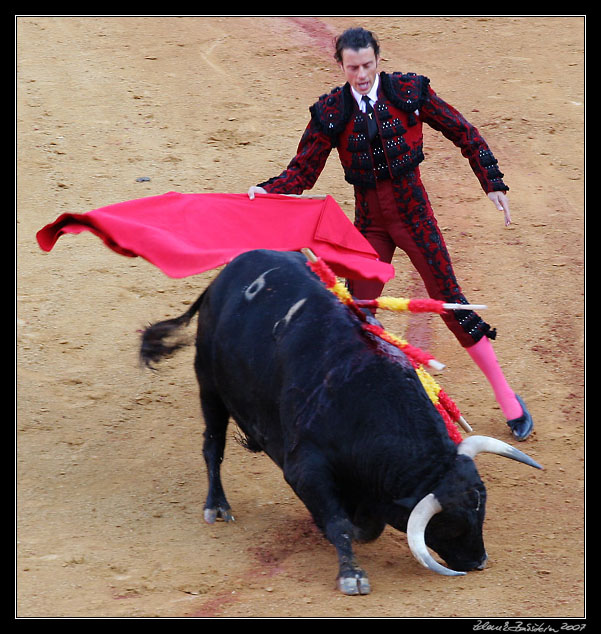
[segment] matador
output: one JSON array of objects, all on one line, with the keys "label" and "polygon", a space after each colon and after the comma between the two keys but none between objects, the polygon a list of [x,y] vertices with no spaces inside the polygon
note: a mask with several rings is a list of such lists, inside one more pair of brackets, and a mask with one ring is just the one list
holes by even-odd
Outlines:
[{"label": "matador", "polygon": [[[355,188],[355,225],[371,244],[383,261],[390,262],[397,247],[405,252],[420,275],[430,297],[452,303],[468,303],[457,280],[447,248],[420,176],[420,165],[424,159],[423,140],[423,123],[440,132],[456,146],[468,161],[483,190],[504,215],[506,225],[511,222],[505,184],[497,160],[479,131],[459,112],[435,93],[427,77],[414,73],[387,73],[379,70],[380,48],[376,36],[365,28],[348,29],[337,38],[335,56],[347,80],[345,84],[320,97],[310,108],[311,117],[298,146],[297,153],[282,173],[249,189],[251,199],[258,193],[300,194],[313,187],[333,150],[337,151],[346,181]],[[449,311],[443,315],[445,323],[487,378],[515,438],[522,441],[529,436],[533,428],[532,418],[523,401],[510,387],[501,369],[490,341],[497,333],[474,310]],[[349,289],[356,299],[373,299],[380,296],[383,286],[382,282],[367,280],[349,280]]]}]

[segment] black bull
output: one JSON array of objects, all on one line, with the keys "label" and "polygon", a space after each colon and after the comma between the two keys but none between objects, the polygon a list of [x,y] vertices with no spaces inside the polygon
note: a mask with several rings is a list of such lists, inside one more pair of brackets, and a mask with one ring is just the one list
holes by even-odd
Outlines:
[{"label": "black bull", "polygon": [[[205,425],[203,453],[207,465],[209,482],[204,518],[209,522],[233,519],[220,477],[228,421],[231,416],[244,434],[247,448],[264,452],[282,469],[285,479],[307,507],[318,527],[335,547],[339,558],[338,587],[346,594],[364,594],[370,591],[367,576],[355,560],[351,542],[377,539],[387,524],[407,533],[410,550],[423,565],[442,574],[453,575],[484,567],[487,558],[482,537],[486,492],[472,458],[481,450],[495,453],[541,468],[532,459],[504,442],[475,435],[456,445],[449,437],[443,421],[424,390],[415,371],[398,350],[364,333],[359,319],[333,295],[309,268],[302,254],[254,250],[234,259],[183,316],[152,325],[143,333],[141,355],[148,366],[181,344],[168,342],[168,337],[198,313],[195,368],[199,384]],[[427,548],[434,550],[453,570],[437,562]]]}]

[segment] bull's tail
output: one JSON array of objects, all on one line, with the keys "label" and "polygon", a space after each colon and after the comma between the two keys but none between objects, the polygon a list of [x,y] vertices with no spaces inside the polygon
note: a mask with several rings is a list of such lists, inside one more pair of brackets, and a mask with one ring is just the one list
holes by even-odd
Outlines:
[{"label": "bull's tail", "polygon": [[143,364],[152,369],[152,364],[158,362],[165,357],[175,352],[187,344],[186,341],[180,338],[173,338],[182,327],[187,326],[193,317],[198,311],[205,296],[204,292],[186,312],[178,317],[154,323],[149,326],[142,332],[140,350],[140,358]]}]

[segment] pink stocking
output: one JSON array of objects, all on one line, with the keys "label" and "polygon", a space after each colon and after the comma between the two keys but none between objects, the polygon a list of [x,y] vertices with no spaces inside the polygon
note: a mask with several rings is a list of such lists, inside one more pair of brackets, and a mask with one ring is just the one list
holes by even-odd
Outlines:
[{"label": "pink stocking", "polygon": [[499,365],[492,345],[487,337],[483,337],[474,345],[465,349],[483,373],[489,382],[494,392],[495,397],[507,420],[519,418],[523,413],[522,407],[517,400],[514,392],[510,387]]}]

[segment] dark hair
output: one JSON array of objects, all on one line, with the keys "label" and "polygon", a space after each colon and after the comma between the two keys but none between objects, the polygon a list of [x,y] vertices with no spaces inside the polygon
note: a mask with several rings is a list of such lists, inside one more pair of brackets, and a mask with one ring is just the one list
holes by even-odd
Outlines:
[{"label": "dark hair", "polygon": [[335,43],[335,52],[334,57],[340,64],[342,61],[342,53],[344,49],[351,49],[356,51],[360,49],[372,47],[376,56],[379,56],[380,47],[376,36],[371,32],[360,27],[349,28],[336,38]]}]

